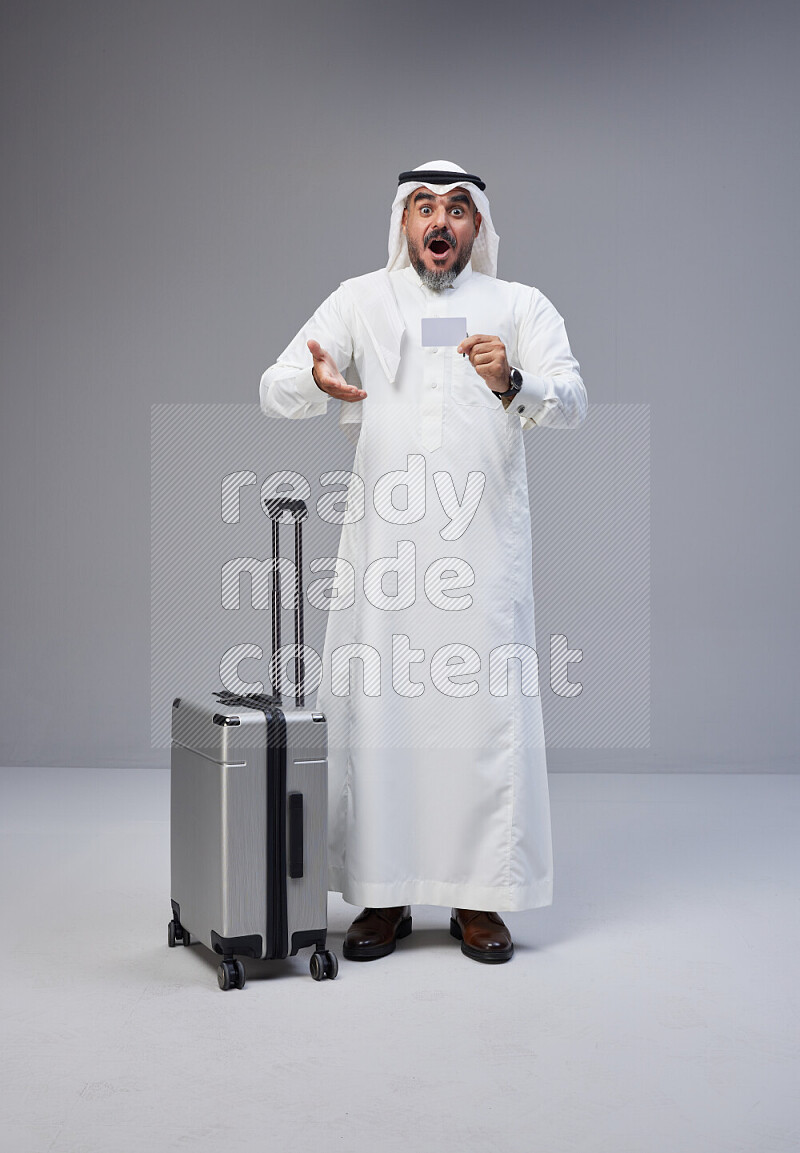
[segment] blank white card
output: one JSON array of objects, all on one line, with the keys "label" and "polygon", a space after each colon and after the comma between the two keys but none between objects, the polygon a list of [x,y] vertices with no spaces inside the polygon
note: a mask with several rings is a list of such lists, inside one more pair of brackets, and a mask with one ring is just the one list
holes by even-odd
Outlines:
[{"label": "blank white card", "polygon": [[445,317],[443,318],[423,318],[421,322],[422,328],[422,345],[426,347],[433,346],[458,346],[467,336],[467,325],[465,317]]}]

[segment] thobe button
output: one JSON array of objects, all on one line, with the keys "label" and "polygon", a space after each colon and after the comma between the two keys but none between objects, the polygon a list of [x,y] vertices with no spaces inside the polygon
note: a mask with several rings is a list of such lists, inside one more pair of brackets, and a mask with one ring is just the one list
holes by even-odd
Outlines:
[{"label": "thobe button", "polygon": [[519,405],[517,410],[520,414],[521,413],[524,411],[524,405]]}]

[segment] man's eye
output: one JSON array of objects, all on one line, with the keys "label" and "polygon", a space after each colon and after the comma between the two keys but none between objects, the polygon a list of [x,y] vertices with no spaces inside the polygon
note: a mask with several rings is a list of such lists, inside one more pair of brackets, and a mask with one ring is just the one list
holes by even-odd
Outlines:
[{"label": "man's eye", "polygon": [[428,206],[425,206],[421,207],[420,212],[422,215],[426,215],[430,212],[430,208]]}]

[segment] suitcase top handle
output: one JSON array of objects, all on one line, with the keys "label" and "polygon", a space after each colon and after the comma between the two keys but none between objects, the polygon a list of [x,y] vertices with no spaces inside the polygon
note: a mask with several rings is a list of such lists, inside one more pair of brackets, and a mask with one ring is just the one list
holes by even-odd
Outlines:
[{"label": "suitcase top handle", "polygon": [[278,497],[271,497],[263,500],[263,507],[273,521],[281,520],[283,512],[289,512],[291,517],[296,523],[307,519],[308,515],[307,506],[303,500],[294,498]]}]

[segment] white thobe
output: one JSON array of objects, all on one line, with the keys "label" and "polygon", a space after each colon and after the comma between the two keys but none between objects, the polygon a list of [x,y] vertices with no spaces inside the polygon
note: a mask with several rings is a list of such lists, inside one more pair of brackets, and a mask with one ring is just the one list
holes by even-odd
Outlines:
[{"label": "white thobe", "polygon": [[[355,369],[368,396],[356,404],[342,403],[342,420],[361,420],[346,515],[335,575],[355,574],[354,595],[331,602],[318,702],[329,721],[329,824],[330,888],[353,904],[380,907],[417,903],[506,911],[547,905],[552,901],[552,860],[545,748],[536,665],[530,522],[522,428],[537,425],[575,427],[586,414],[586,394],[560,315],[537,289],[477,274],[468,265],[448,290],[433,292],[410,267],[346,281],[325,301],[261,381],[261,409],[270,416],[305,417],[324,413],[329,398],[314,384],[306,341],[316,338],[342,371]],[[466,317],[468,333],[500,336],[510,363],[523,373],[523,388],[507,410],[456,348],[421,346],[423,317]]]}]

